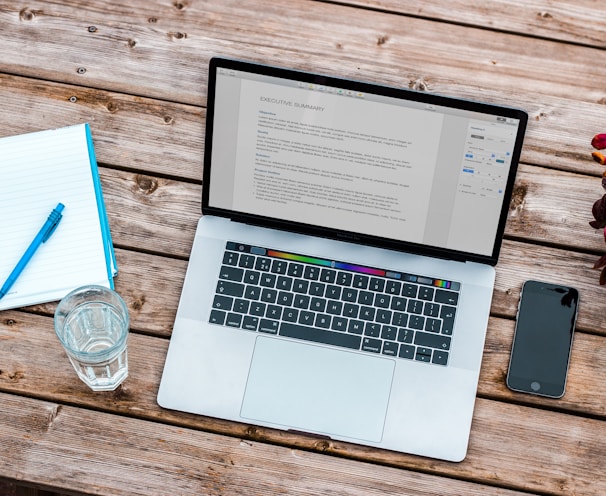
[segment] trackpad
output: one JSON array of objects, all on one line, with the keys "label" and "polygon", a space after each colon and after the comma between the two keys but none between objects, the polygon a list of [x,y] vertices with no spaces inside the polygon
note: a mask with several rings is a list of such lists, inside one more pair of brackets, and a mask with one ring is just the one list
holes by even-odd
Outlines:
[{"label": "trackpad", "polygon": [[275,424],[298,430],[376,442],[381,441],[394,370],[394,361],[376,356],[368,356],[352,352],[325,348],[311,344],[259,337],[256,342],[253,358],[241,411],[241,416],[247,419]]}]

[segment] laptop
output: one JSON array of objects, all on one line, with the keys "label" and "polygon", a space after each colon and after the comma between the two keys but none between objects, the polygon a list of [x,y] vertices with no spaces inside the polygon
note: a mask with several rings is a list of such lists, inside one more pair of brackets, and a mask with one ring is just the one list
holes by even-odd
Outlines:
[{"label": "laptop", "polygon": [[518,109],[223,58],[212,58],[209,65],[202,207],[159,390],[157,403],[165,408],[445,460],[460,461],[466,456],[499,251],[528,116]]}]

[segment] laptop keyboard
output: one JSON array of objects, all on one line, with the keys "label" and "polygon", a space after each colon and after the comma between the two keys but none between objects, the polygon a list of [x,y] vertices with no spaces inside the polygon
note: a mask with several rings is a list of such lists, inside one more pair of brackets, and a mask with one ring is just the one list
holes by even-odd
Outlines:
[{"label": "laptop keyboard", "polygon": [[210,316],[210,323],[257,332],[277,335],[367,352],[440,365],[448,364],[460,285],[456,282],[378,269],[277,251],[260,247],[227,242]]}]

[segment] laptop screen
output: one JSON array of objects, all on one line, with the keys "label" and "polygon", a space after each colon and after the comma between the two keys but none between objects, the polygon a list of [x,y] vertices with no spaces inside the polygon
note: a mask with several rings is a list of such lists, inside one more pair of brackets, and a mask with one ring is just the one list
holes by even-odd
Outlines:
[{"label": "laptop screen", "polygon": [[528,115],[520,110],[271,67],[215,58],[210,63],[203,203],[203,213],[235,216],[243,220],[370,244],[496,264]]}]

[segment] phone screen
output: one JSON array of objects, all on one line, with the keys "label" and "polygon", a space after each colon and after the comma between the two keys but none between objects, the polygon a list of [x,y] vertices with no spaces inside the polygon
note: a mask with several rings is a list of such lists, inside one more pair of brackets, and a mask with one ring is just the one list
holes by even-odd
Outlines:
[{"label": "phone screen", "polygon": [[576,318],[579,295],[575,288],[535,281],[527,281],[523,286],[518,313],[507,379],[507,386],[513,390],[559,398],[564,395],[569,360]]}]

